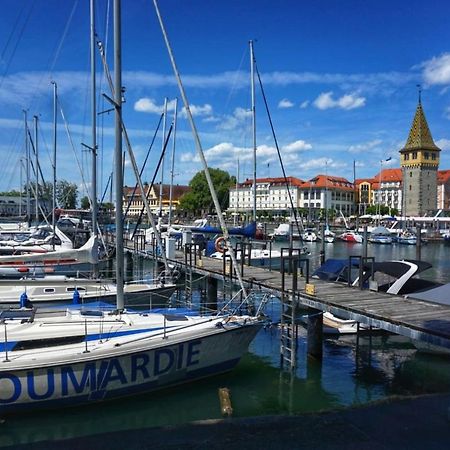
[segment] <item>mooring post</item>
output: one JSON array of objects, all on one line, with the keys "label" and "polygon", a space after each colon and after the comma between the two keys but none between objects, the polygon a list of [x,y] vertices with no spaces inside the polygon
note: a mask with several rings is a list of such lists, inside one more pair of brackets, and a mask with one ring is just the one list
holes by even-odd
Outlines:
[{"label": "mooring post", "polygon": [[320,228],[321,228],[320,232],[321,236],[321,243],[320,262],[322,266],[325,262],[326,257],[325,256],[325,225],[323,224],[321,224]]},{"label": "mooring post", "polygon": [[416,243],[416,260],[420,261],[421,259],[421,225],[418,223],[416,226],[416,238],[417,236]]},{"label": "mooring post", "polygon": [[367,258],[368,252],[368,232],[367,225],[364,225],[363,230],[363,252],[362,256],[364,259]]},{"label": "mooring post", "polygon": [[308,315],[307,326],[307,355],[317,359],[322,359],[323,348],[323,312],[319,312],[314,314]]},{"label": "mooring post", "polygon": [[207,308],[210,310],[217,310],[218,290],[218,281],[217,279],[210,276],[208,276],[207,279]]}]

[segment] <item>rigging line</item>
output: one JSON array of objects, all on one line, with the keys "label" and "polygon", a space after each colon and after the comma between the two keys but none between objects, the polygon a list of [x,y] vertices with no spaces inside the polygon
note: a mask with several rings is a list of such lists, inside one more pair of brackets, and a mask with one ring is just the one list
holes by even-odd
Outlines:
[{"label": "rigging line", "polygon": [[[144,161],[141,169],[139,173],[139,177],[142,177],[142,175],[145,169],[150,152],[152,148],[158,132],[163,118],[165,114],[161,114],[157,127],[154,134],[150,145]],[[136,192],[138,187],[138,183],[136,183],[134,188],[130,199],[127,206],[126,210],[124,214],[125,218],[127,216]]]},{"label": "rigging line", "polygon": [[[298,219],[297,207],[295,209],[294,205],[291,192],[289,188],[289,185],[281,155],[280,149],[278,143],[269,109],[267,100],[258,68],[254,60],[255,70],[257,75],[263,99],[273,137],[280,163],[289,198],[294,217],[295,222],[301,243],[303,239],[301,235],[301,231]],[[303,223],[302,228],[303,230]]]},{"label": "rigging line", "polygon": [[62,48],[62,46],[64,42],[70,27],[74,14],[80,0],[76,0],[74,3],[68,19],[65,26],[63,33],[57,48],[55,52],[54,57],[49,69],[49,75],[52,75],[53,70],[58,58]]},{"label": "rigging line", "polygon": [[[41,190],[41,194],[42,194],[43,188],[45,185],[45,181],[39,160],[37,163],[37,167],[35,169],[34,165],[33,160],[30,160],[31,167],[35,175],[38,174],[38,178],[39,178],[39,174],[42,182],[42,186],[38,186],[38,190]],[[28,129],[28,134],[31,145],[32,151],[33,151],[33,155],[37,155],[36,154],[35,144],[32,138],[30,129]]]},{"label": "rigging line", "polygon": [[19,21],[22,16],[25,9],[28,3],[26,2],[25,1],[22,8],[17,16],[13,26],[6,43],[0,56],[0,60],[3,62],[7,49],[11,41],[17,26],[18,26]]},{"label": "rigging line", "polygon": [[[73,5],[72,9],[70,13],[57,48],[54,53],[53,61],[46,64],[48,68],[45,73],[43,73],[39,80],[37,84],[38,87],[41,86],[46,78],[51,81],[53,77],[53,71],[62,48],[64,42],[70,27],[77,5],[78,7],[79,0],[76,0]],[[36,93],[32,99],[31,103],[32,105],[31,109],[39,110],[40,106],[40,102],[42,101],[42,97],[40,94],[39,89],[37,88]]]},{"label": "rigging line", "polygon": [[[173,124],[171,124],[167,134],[165,143],[163,148],[157,165],[155,169],[153,177],[148,189],[146,196],[148,202],[150,195],[150,193],[154,185],[154,183],[160,167],[164,159],[164,157],[169,141],[171,133],[173,128]],[[141,209],[135,228],[131,237],[131,241],[133,239],[142,220],[145,208],[145,204]],[[125,215],[124,221],[126,217]]]},{"label": "rigging line", "polygon": [[101,198],[100,204],[101,202],[102,204],[104,200],[108,190],[109,184],[111,181],[112,183],[112,174],[110,174],[109,178],[108,176],[108,181],[107,181],[105,189]]},{"label": "rigging line", "polygon": [[76,152],[72,137],[68,126],[68,123],[65,117],[62,105],[62,102],[59,100],[58,102],[61,115],[64,122],[64,124],[70,145],[74,154],[81,176],[83,187],[87,192],[87,196],[90,202],[92,201],[90,197],[90,194],[88,188],[87,190],[87,185],[78,156]]},{"label": "rigging line", "polygon": [[52,158],[50,154],[48,146],[45,139],[45,136],[41,127],[41,121],[39,121],[38,124],[38,130],[42,139],[44,147],[44,148],[46,151],[50,164],[50,165],[53,169],[53,164]]},{"label": "rigging line", "polygon": [[235,76],[232,78],[233,82],[225,103],[225,110],[227,110],[231,98],[235,91],[237,91],[237,87],[239,79],[243,76],[242,71],[243,64],[247,54],[247,47],[245,46],[243,51],[242,54],[238,69],[235,73]]},{"label": "rigging line", "polygon": [[[100,131],[98,131],[100,143],[100,186],[103,186],[104,173],[103,169],[104,165],[104,123],[105,119],[102,113],[100,123]],[[107,43],[109,27],[110,11],[110,0],[108,0],[106,7],[104,28],[103,32],[105,36],[105,46],[107,50]],[[101,93],[102,88],[103,84],[103,80],[105,75],[103,71],[103,75],[99,81],[99,88],[98,92],[99,98],[97,104],[100,105],[101,111],[103,111],[105,106],[105,100]],[[100,15],[97,16],[100,17]]]},{"label": "rigging line", "polygon": [[33,1],[20,31],[19,34],[18,38],[14,47],[11,55],[7,64],[4,72],[0,81],[0,89],[2,86],[5,78],[7,73],[8,73],[10,66],[15,55],[19,44],[22,39],[26,25],[27,25],[35,5],[35,1]]}]

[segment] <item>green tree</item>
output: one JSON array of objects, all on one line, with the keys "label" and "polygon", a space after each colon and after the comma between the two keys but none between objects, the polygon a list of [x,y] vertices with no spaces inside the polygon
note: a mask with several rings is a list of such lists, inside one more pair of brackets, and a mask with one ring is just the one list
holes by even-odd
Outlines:
[{"label": "green tree", "polygon": [[[213,202],[204,172],[200,170],[192,179],[188,186],[192,189],[181,197],[180,202],[180,209],[195,214],[211,213],[215,210]],[[229,196],[229,190],[236,182],[235,177],[231,176],[227,172],[220,169],[209,169],[210,175],[220,204],[223,209],[224,210],[228,208]]]},{"label": "green tree", "polygon": [[88,197],[86,196],[85,196],[81,198],[80,203],[81,208],[86,210],[90,209],[90,202]]},{"label": "green tree", "polygon": [[68,209],[72,209],[76,208],[77,199],[78,193],[78,187],[75,183],[71,183],[65,180],[61,180],[57,182],[56,191],[56,195],[58,203],[61,208]]}]

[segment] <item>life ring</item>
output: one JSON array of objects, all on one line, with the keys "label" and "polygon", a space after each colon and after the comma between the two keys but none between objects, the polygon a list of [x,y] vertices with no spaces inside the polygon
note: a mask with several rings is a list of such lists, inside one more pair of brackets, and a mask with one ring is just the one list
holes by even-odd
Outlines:
[{"label": "life ring", "polygon": [[216,251],[221,253],[225,253],[226,249],[226,244],[225,239],[224,237],[220,237],[215,240],[215,247]]}]

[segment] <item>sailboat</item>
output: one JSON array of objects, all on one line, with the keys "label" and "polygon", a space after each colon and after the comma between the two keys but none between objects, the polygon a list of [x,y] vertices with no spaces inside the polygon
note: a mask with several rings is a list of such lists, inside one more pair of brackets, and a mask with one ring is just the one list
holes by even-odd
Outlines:
[{"label": "sailboat", "polygon": [[[237,364],[251,341],[263,324],[257,315],[236,315],[236,311],[204,316],[168,313],[132,313],[124,310],[123,285],[123,261],[122,158],[122,124],[121,113],[122,95],[120,45],[120,0],[114,0],[115,58],[115,89],[116,143],[115,152],[116,182],[116,230],[117,234],[116,249],[117,300],[115,309],[106,311],[81,309],[44,312],[41,317],[34,310],[4,311],[0,314],[1,327],[0,350],[3,354],[0,360],[0,415],[28,410],[90,403],[163,388],[230,370]],[[185,105],[187,101],[174,61],[156,1],[155,6]],[[212,192],[220,218],[222,216],[215,192]],[[91,18],[95,6],[91,0]],[[235,262],[234,253],[230,253]],[[237,270],[236,275],[242,281]],[[208,170],[205,166],[208,181]]]}]

